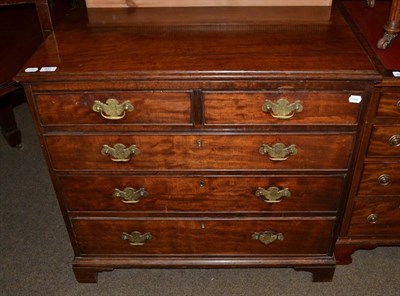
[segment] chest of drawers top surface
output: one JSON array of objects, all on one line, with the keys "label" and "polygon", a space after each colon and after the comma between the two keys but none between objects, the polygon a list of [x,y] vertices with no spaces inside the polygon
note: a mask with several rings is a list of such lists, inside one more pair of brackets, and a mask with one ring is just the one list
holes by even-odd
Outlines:
[{"label": "chest of drawers top surface", "polygon": [[184,76],[193,79],[216,77],[260,77],[286,79],[312,78],[327,79],[378,79],[379,76],[338,10],[333,6],[328,20],[307,21],[296,20],[290,21],[268,20],[258,26],[235,24],[235,18],[226,19],[224,24],[205,26],[161,26],[156,24],[143,29],[139,26],[127,26],[94,25],[89,23],[85,12],[78,11],[71,13],[49,38],[41,46],[24,67],[57,67],[56,72],[42,72],[26,73],[22,71],[16,78],[21,81],[64,80],[83,78],[101,79],[120,78],[147,78],[154,77],[171,78]]}]

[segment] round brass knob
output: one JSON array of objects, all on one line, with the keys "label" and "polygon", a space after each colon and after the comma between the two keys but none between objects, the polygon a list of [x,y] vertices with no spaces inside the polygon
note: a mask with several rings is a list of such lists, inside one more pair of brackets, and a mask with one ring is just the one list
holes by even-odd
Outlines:
[{"label": "round brass knob", "polygon": [[371,224],[376,224],[378,221],[378,215],[376,214],[371,214],[367,217],[367,221]]},{"label": "round brass knob", "polygon": [[386,186],[390,184],[392,180],[391,176],[386,174],[381,174],[383,175],[379,176],[377,180],[380,185],[382,186]]},{"label": "round brass knob", "polygon": [[399,147],[400,145],[400,135],[394,135],[390,137],[389,141],[388,141],[391,146],[394,147]]}]

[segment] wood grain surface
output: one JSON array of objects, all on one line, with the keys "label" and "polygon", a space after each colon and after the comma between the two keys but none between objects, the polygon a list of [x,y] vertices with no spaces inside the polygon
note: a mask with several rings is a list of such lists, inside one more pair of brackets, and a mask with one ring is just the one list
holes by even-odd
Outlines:
[{"label": "wood grain surface", "polygon": [[[321,219],[299,220],[292,219],[288,220],[224,219],[217,220],[209,219],[192,220],[168,219],[147,219],[121,220],[109,220],[103,219],[87,220],[77,219],[72,221],[75,231],[78,246],[81,254],[87,254],[94,255],[99,254],[108,255],[115,254],[119,255],[128,254],[132,255],[149,254],[157,255],[164,254],[189,254],[199,256],[203,254],[234,255],[245,254],[254,256],[258,254],[273,255],[326,255],[331,241],[332,229],[334,221]],[[153,238],[142,246],[133,246],[120,238],[123,232],[129,233],[133,231],[138,231],[142,233],[150,232]],[[268,245],[252,239],[252,233],[257,232],[263,232],[267,230],[283,233],[284,239],[280,241],[276,241]]]},{"label": "wood grain surface", "polygon": [[[236,170],[240,171],[249,170],[257,171],[264,170],[347,170],[350,159],[354,137],[349,134],[309,134],[251,135],[247,134],[239,135],[165,135],[155,134],[130,136],[124,135],[87,135],[80,135],[47,136],[45,140],[50,156],[52,165],[55,170],[126,170],[135,172],[155,170],[159,171],[200,170],[213,171]],[[118,143],[124,144],[127,148],[134,144],[142,152],[138,155],[133,156],[129,162],[112,162],[109,156],[102,155],[101,151],[104,144],[113,147]],[[272,145],[281,142],[287,146],[295,144],[298,151],[296,155],[292,155],[285,161],[273,161],[266,155],[260,155],[259,149],[262,144]],[[202,147],[198,148],[198,140],[202,140]]]},{"label": "wood grain surface", "polygon": [[[354,236],[361,235],[372,237],[376,236],[389,237],[398,237],[400,230],[400,200],[399,195],[395,197],[374,197],[359,199],[357,200],[353,211],[348,234]],[[374,224],[369,223],[367,219],[370,214],[374,214],[378,215],[378,221]]]},{"label": "wood grain surface", "polygon": [[195,0],[85,0],[87,8],[100,8],[119,7],[192,7],[192,6],[196,7],[229,6],[330,6],[333,0],[201,0],[203,1]]},{"label": "wood grain surface", "polygon": [[[68,211],[94,211],[147,213],[149,215],[156,213],[166,214],[174,212],[199,213],[205,212],[212,213],[256,213],[303,212],[336,212],[341,194],[340,189],[344,181],[342,176],[281,176],[271,175],[251,177],[241,176],[220,176],[216,177],[204,176],[156,176],[152,175],[140,176],[121,175],[117,176],[97,176],[82,175],[78,176],[65,176],[59,177],[63,193],[65,194]],[[267,189],[272,186],[288,189],[292,195],[277,203],[267,203],[254,193],[261,187]],[[137,189],[144,188],[149,195],[141,198],[139,202],[134,204],[123,203],[120,199],[113,197],[114,188],[122,189],[129,187]]]}]

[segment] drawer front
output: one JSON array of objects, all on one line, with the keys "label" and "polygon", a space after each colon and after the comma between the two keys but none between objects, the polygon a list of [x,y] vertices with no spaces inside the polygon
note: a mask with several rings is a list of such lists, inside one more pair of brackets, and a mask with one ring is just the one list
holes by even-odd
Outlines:
[{"label": "drawer front", "polygon": [[368,151],[368,157],[400,157],[400,126],[374,126],[371,137],[370,141],[370,145]]},{"label": "drawer front", "polygon": [[383,236],[393,236],[400,237],[400,196],[395,197],[363,198],[356,201],[350,224],[349,235]]},{"label": "drawer front", "polygon": [[202,176],[198,177],[121,176],[67,176],[59,178],[67,201],[69,211],[122,211],[168,213],[175,212],[274,212],[297,211],[336,211],[341,194],[343,182],[343,177],[312,176],[254,177],[231,177],[227,176],[213,177]]},{"label": "drawer front", "polygon": [[[159,255],[164,254],[172,255],[186,254],[197,255],[208,254],[223,255],[248,254],[255,255],[259,254],[272,255],[305,255],[326,254],[331,243],[334,220],[311,219],[297,220],[290,219],[286,220],[227,219],[223,220],[183,220],[175,219],[163,220],[146,218],[135,220],[72,220],[79,250],[81,254],[93,255],[104,254],[134,255],[147,254]],[[143,242],[143,245],[131,245],[127,238],[134,232],[138,232],[142,235],[147,234],[145,238],[131,241],[135,243]],[[268,243],[268,239],[273,240],[274,232],[276,239],[269,244],[262,243],[259,238]],[[271,237],[268,233],[261,235],[266,231],[273,232]]]},{"label": "drawer front", "polygon": [[388,117],[399,117],[400,119],[400,91],[386,91],[382,93],[381,92],[379,105],[378,107],[377,116]]},{"label": "drawer front", "polygon": [[[205,121],[207,125],[222,124],[254,124],[258,125],[267,124],[357,124],[360,104],[349,103],[349,99],[350,93],[320,92],[286,92],[268,92],[246,93],[235,92],[213,93],[204,93],[204,103]],[[284,102],[285,99],[288,103]]]},{"label": "drawer front", "polygon": [[[191,124],[191,101],[189,92],[163,92],[113,92],[50,94],[39,94],[35,95],[35,100],[42,125],[90,124],[162,124],[187,125]],[[113,99],[117,101],[107,101]]]},{"label": "drawer front", "polygon": [[400,195],[400,163],[367,163],[364,167],[363,175],[360,183],[358,195],[360,196],[377,195]]},{"label": "drawer front", "polygon": [[[353,135],[347,134],[299,134],[289,135],[284,135],[140,135],[123,135],[119,136],[105,135],[81,135],[47,136],[45,139],[53,167],[57,170],[138,170],[246,170],[313,169],[347,169],[353,142]],[[272,155],[283,153],[288,159],[271,160],[263,145],[273,148]],[[121,157],[128,161],[115,161],[117,157]],[[284,144],[285,148],[280,150],[278,143]],[[123,144],[124,149],[119,149],[120,145],[115,144]]]}]

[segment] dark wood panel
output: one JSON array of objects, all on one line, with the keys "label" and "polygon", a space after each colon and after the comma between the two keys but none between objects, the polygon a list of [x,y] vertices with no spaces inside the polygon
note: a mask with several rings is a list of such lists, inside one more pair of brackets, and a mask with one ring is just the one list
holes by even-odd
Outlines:
[{"label": "dark wood panel", "polygon": [[[218,93],[208,92],[204,94],[205,120],[205,124],[349,124],[356,124],[358,120],[359,104],[349,102],[350,95],[362,95],[359,93],[354,93],[299,91],[295,92],[287,91],[281,91],[279,92],[258,92],[254,93],[230,92]],[[262,107],[266,100],[276,103],[280,99],[286,99],[291,104],[299,100],[303,108],[301,112],[293,112],[293,117],[286,119],[276,119],[269,113],[263,112]]]},{"label": "dark wood panel", "polygon": [[[45,140],[54,170],[133,170],[137,171],[146,170],[240,170],[279,170],[283,169],[296,170],[319,169],[347,169],[353,145],[353,134],[291,134],[269,135],[252,135],[248,134],[238,135],[153,135],[100,135],[75,135],[47,136]],[[121,143],[128,147],[135,145],[141,152],[126,162],[113,162],[108,155],[102,155],[101,150],[105,144],[113,148],[116,143]],[[280,142],[287,146],[295,145],[297,149],[297,154],[291,156],[285,161],[273,161],[266,155],[260,155],[259,150],[264,143],[270,146]]]},{"label": "dark wood panel", "polygon": [[[378,195],[400,195],[400,163],[365,163],[364,169],[358,193],[359,196]],[[390,178],[389,183],[385,186],[387,179]]]},{"label": "dark wood panel", "polygon": [[[334,221],[314,219],[308,220],[256,220],[252,219],[240,220],[210,220],[206,219],[200,220],[163,220],[146,218],[134,220],[87,220],[81,219],[72,221],[81,254],[93,255],[100,254],[116,254],[120,255],[127,254],[135,255],[146,254],[194,254],[199,255],[203,254],[230,255],[239,254],[294,255],[327,254],[331,240]],[[120,238],[123,232],[129,233],[137,231],[143,234],[149,232],[153,238],[142,246],[133,246]],[[263,232],[268,230],[283,234],[283,240],[279,240],[267,245],[251,238],[254,232]]]},{"label": "dark wood panel", "polygon": [[396,138],[400,138],[400,125],[393,125],[391,126],[374,126],[372,132],[371,136],[370,143],[367,155],[369,157],[400,157],[400,145],[394,146],[390,144],[390,140],[394,135]]},{"label": "dark wood panel", "polygon": [[[39,94],[35,96],[38,111],[42,124],[47,125],[88,124],[172,124],[189,125],[191,122],[191,109],[190,92],[164,92],[160,91],[146,92],[137,92],[104,92],[49,94]],[[127,101],[135,108],[130,112],[126,111],[124,118],[117,120],[104,119],[99,112],[93,112],[92,108],[96,100],[104,103],[111,98],[117,100],[120,104]]]},{"label": "dark wood panel", "polygon": [[396,117],[400,118],[400,89],[394,89],[386,91],[385,91],[381,93],[380,98],[380,102],[378,107],[377,116]]},{"label": "dark wood panel", "polygon": [[[227,176],[213,177],[204,176],[194,177],[128,176],[81,176],[65,176],[59,178],[66,198],[68,209],[72,211],[122,211],[167,213],[178,212],[272,212],[301,211],[305,212],[320,211],[336,211],[342,190],[343,182],[343,176],[287,176],[231,177]],[[291,192],[290,197],[284,197],[280,203],[268,203],[255,194],[260,187],[267,189],[273,186],[280,188],[286,188]],[[127,187],[137,189],[144,188],[148,195],[140,198],[139,203],[124,203],[118,198],[112,196],[115,188],[122,190]]]},{"label": "dark wood panel", "polygon": [[[268,80],[268,73],[253,73],[252,79],[245,79],[237,80],[238,76],[232,77],[226,76],[221,74],[220,79],[216,79],[205,73],[198,72],[195,78],[189,73],[185,80],[176,79],[174,80],[172,76],[165,80],[160,80],[156,73],[152,73],[154,79],[142,80],[143,79],[120,80],[113,80],[112,83],[105,81],[81,81],[77,80],[65,82],[61,81],[57,81],[45,82],[37,84],[30,84],[31,88],[34,93],[53,92],[83,92],[126,91],[138,90],[145,91],[163,90],[168,91],[191,90],[203,90],[207,91],[214,90],[225,91],[229,90],[234,91],[271,91],[296,90],[303,91],[307,90],[312,91],[324,91],[328,90],[338,92],[345,90],[351,90],[355,92],[362,92],[371,88],[371,81],[365,80],[356,81],[352,80],[293,80],[288,77],[281,77],[280,79]],[[241,78],[249,78],[247,74]],[[51,39],[52,35],[47,38]]]},{"label": "dark wood panel", "polygon": [[[349,229],[348,234],[356,236],[359,235],[366,235],[370,237],[375,236],[393,236],[400,237],[400,196],[396,197],[384,197],[358,199],[355,204]],[[378,216],[377,222],[374,224],[368,223],[368,217],[373,214]]]},{"label": "dark wood panel", "polygon": [[0,6],[0,38],[1,42],[0,51],[0,63],[1,67],[0,76],[0,95],[4,95],[1,92],[3,88],[8,88],[8,84],[13,83],[13,78],[43,40],[43,37],[35,6],[31,0],[32,4],[22,5],[18,5]]},{"label": "dark wood panel", "polygon": [[[182,26],[211,25],[219,25],[222,23],[230,23],[231,25],[254,26],[264,26],[269,24],[274,21],[289,22],[297,21],[306,24],[321,24],[329,22],[331,11],[331,6],[299,6],[295,7],[291,6],[277,6],[259,7],[243,6],[239,7],[227,6],[219,7],[146,7],[146,9],[135,9],[134,14],[131,9],[112,8],[104,9],[96,9],[92,8],[87,10],[89,24],[92,26],[102,27],[109,26],[121,26],[138,27],[141,29],[150,29],[155,26]],[[251,20],[248,16],[251,15]]]}]

